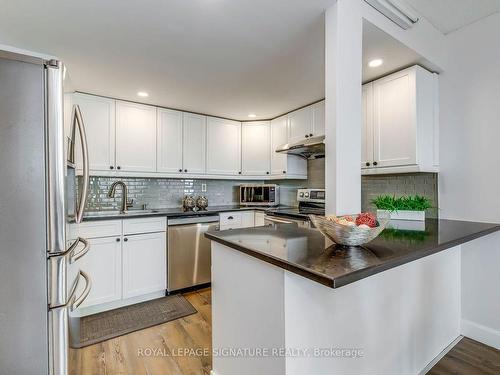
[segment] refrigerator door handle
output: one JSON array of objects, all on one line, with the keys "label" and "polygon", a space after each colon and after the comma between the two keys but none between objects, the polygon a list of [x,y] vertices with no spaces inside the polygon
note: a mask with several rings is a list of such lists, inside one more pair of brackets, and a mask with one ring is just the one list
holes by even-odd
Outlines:
[{"label": "refrigerator door handle", "polygon": [[47,98],[46,103],[47,122],[46,129],[46,154],[47,176],[46,182],[47,220],[47,250],[49,254],[65,253],[66,249],[65,237],[66,217],[65,202],[64,198],[65,194],[65,188],[64,184],[65,176],[64,134],[63,115],[63,64],[59,61],[52,60],[45,64],[46,78],[46,94]]},{"label": "refrigerator door handle", "polygon": [[[88,240],[84,239],[85,238],[78,237],[76,241],[74,243],[69,249],[71,252],[70,260],[70,264],[74,263],[75,262],[86,254],[87,254],[90,248],[90,244],[89,244]],[[76,252],[75,251],[79,243],[82,243],[84,246],[80,251]]]},{"label": "refrigerator door handle", "polygon": [[73,130],[77,124],[81,142],[82,150],[83,172],[83,183],[80,195],[80,197],[75,218],[75,223],[81,223],[86,203],[88,193],[89,185],[89,166],[88,147],[86,133],[82,114],[79,105],[75,105],[73,108]]},{"label": "refrigerator door handle", "polygon": [[88,296],[90,292],[92,287],[92,283],[90,278],[87,273],[83,272],[85,271],[80,270],[79,273],[85,280],[86,282],[85,288],[81,295],[77,298],[75,297],[71,303],[70,304],[70,310],[72,311],[79,307],[85,300]]}]

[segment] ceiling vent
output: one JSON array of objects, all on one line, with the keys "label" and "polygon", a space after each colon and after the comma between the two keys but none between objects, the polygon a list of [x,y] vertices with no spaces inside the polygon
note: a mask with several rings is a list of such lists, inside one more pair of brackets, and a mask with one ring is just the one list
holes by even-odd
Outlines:
[{"label": "ceiling vent", "polygon": [[419,18],[410,10],[409,6],[403,4],[398,1],[394,0],[365,0],[366,4],[367,3],[380,12],[403,29],[408,29],[418,22]]}]

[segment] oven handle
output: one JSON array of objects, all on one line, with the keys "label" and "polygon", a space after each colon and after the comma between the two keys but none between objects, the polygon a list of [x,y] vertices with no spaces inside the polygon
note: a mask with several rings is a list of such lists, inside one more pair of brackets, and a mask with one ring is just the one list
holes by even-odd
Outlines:
[{"label": "oven handle", "polygon": [[296,221],[288,221],[285,219],[278,219],[273,217],[273,218],[267,215],[265,216],[265,220],[267,220],[271,222],[277,223],[288,224],[292,224]]}]

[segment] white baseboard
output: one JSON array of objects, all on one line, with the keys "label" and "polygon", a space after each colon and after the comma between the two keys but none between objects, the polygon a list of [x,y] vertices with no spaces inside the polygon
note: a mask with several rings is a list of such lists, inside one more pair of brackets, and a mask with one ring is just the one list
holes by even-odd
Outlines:
[{"label": "white baseboard", "polygon": [[424,375],[429,371],[455,346],[463,337],[464,336],[460,335],[454,340],[441,352],[423,369],[420,371],[418,375]]},{"label": "white baseboard", "polygon": [[500,350],[500,331],[465,319],[461,319],[461,334],[465,336],[497,349]]}]

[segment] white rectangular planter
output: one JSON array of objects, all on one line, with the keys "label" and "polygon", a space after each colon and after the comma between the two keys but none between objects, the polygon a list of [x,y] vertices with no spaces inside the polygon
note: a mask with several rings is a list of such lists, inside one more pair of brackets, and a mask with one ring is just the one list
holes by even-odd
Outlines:
[{"label": "white rectangular planter", "polygon": [[425,221],[425,211],[410,211],[406,210],[396,211],[381,210],[377,210],[377,217],[382,218],[388,218],[392,220],[406,220],[421,221]]}]

